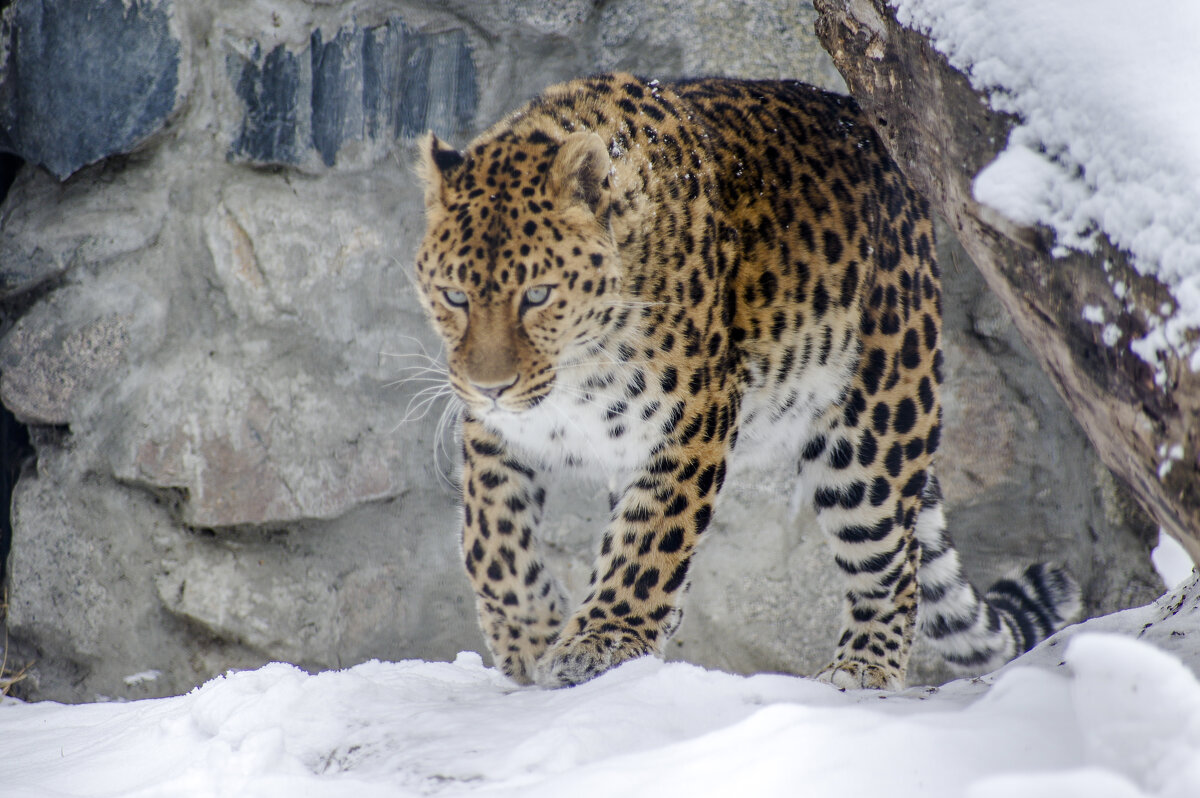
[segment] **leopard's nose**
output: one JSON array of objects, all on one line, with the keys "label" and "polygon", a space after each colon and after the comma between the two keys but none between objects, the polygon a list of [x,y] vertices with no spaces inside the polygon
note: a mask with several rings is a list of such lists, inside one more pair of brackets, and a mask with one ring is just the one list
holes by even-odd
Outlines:
[{"label": "leopard's nose", "polygon": [[487,398],[495,400],[507,389],[513,386],[517,381],[518,377],[515,374],[511,379],[503,383],[484,384],[472,382],[472,387],[481,395]]}]

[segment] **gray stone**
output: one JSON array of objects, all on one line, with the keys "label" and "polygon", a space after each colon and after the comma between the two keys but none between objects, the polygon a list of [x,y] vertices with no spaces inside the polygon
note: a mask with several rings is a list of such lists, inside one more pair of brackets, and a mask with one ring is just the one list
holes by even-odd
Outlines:
[{"label": "gray stone", "polygon": [[171,6],[168,2],[109,0],[85,4],[18,0],[0,11],[0,149],[43,166],[62,180],[81,167],[111,155],[129,152],[163,126],[179,102],[180,43],[170,30]]},{"label": "gray stone", "polygon": [[[447,568],[433,571],[428,564],[457,561],[453,535],[420,533],[453,512],[447,496],[414,489],[395,500],[368,505],[345,514],[333,530],[323,524],[294,524],[285,529],[209,532],[192,530],[177,523],[168,498],[125,489],[95,474],[82,473],[70,437],[37,435],[38,467],[22,475],[13,503],[14,539],[8,566],[10,664],[35,663],[19,690],[25,697],[91,700],[175,695],[228,668],[253,667],[269,660],[286,659],[312,669],[343,667],[375,657],[421,651],[428,658],[449,659],[477,634],[465,577]],[[158,674],[153,679],[130,679],[146,672]]]},{"label": "gray stone", "polygon": [[654,3],[608,3],[603,6],[598,27],[600,46],[596,53],[597,65],[604,69],[628,69],[660,78],[724,74],[763,79],[798,79],[844,92],[843,82],[825,52],[813,46],[816,14],[810,3],[761,3],[751,10],[747,3],[736,0],[708,0],[699,3],[686,0],[666,0]]},{"label": "gray stone", "polygon": [[14,415],[31,423],[53,425],[66,424],[70,419],[70,408],[80,394],[100,381],[119,361],[129,341],[129,334],[120,317],[110,316],[73,329],[66,329],[34,316],[23,320],[0,343],[0,397]]},{"label": "gray stone", "polygon": [[25,167],[18,175],[10,191],[21,200],[6,202],[0,210],[0,221],[5,233],[0,242],[0,300],[6,300],[37,289],[56,280],[69,269],[81,265],[101,266],[114,260],[137,253],[150,246],[162,230],[167,207],[167,195],[163,185],[129,184],[130,174],[120,171],[107,173],[100,180],[59,182],[43,171]]},{"label": "gray stone", "polygon": [[[326,4],[284,1],[176,6],[168,29],[190,61],[188,99],[172,119],[172,135],[153,138],[136,156],[97,164],[62,183],[42,170],[25,168],[0,209],[0,298],[16,317],[0,321],[0,399],[30,426],[37,458],[16,487],[12,552],[7,564],[9,663],[35,662],[21,695],[72,701],[177,693],[224,669],[284,658],[310,668],[344,667],[373,657],[446,659],[463,649],[484,650],[458,548],[455,456],[433,338],[416,302],[409,269],[423,226],[421,193],[413,173],[413,134],[432,124],[459,145],[550,83],[609,67],[662,77],[709,72],[826,81],[833,72],[811,33],[812,8],[782,0],[751,5],[724,2],[494,3],[410,4],[399,18],[392,3]],[[1093,612],[1147,599],[1155,592],[1141,530],[1060,406],[961,255],[945,254],[949,297],[947,430],[942,472],[954,531],[972,573],[985,582],[1015,563],[1063,556],[1084,580]],[[668,655],[735,671],[813,671],[830,653],[838,609],[837,575],[810,515],[789,504],[789,468],[734,476],[708,541],[697,558],[684,622]],[[553,562],[573,590],[583,590],[606,511],[603,486],[562,486],[554,491],[545,532]],[[125,679],[151,670],[157,679]]]}]

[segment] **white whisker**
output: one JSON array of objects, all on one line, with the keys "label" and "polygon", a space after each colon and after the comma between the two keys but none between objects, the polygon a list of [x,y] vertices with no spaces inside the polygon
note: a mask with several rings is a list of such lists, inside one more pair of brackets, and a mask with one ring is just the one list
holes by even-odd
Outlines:
[{"label": "white whisker", "polygon": [[398,352],[380,350],[379,357],[401,361],[395,370],[395,378],[382,384],[384,388],[406,388],[412,391],[402,416],[391,430],[393,435],[406,425],[424,422],[431,413],[437,412],[437,420],[432,427],[432,446],[433,464],[440,484],[453,491],[458,491],[453,475],[456,464],[455,452],[450,446],[450,439],[456,432],[458,420],[464,406],[451,384],[448,368],[444,361],[444,342],[440,342],[436,353],[430,354],[423,341],[413,336],[399,336],[412,345],[416,351]]},{"label": "white whisker", "polygon": [[437,359],[444,353],[444,342],[439,342],[438,352],[433,356],[430,356],[423,341],[414,336],[401,334],[398,338],[413,342],[420,350],[420,352],[392,353],[380,351],[381,356],[398,357],[410,357],[423,356],[432,362],[437,362]]},{"label": "white whisker", "polygon": [[400,271],[408,281],[413,290],[419,292],[420,288],[415,275],[413,265],[410,261],[401,260],[398,256],[392,255],[391,259],[396,265],[400,267]]},{"label": "white whisker", "polygon": [[420,421],[426,416],[437,401],[452,396],[454,392],[446,385],[437,385],[424,388],[410,399],[404,415],[390,432],[394,433],[407,423]]},{"label": "white whisker", "polygon": [[[459,487],[449,474],[454,465],[454,457],[447,447],[447,439],[450,432],[456,432],[460,428],[457,423],[464,408],[459,398],[452,394],[449,401],[445,404],[435,428],[434,461],[435,470],[439,477],[439,481],[454,492],[458,491]],[[444,469],[441,465],[442,461],[447,465]]]},{"label": "white whisker", "polygon": [[436,376],[419,376],[403,377],[383,384],[383,388],[390,388],[402,385],[407,385],[415,383],[430,383],[445,384],[447,381],[444,375]]}]

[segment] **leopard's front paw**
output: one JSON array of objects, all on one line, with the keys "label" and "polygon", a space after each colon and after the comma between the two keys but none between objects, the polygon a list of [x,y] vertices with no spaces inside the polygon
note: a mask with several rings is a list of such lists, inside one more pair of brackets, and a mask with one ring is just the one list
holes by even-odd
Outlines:
[{"label": "leopard's front paw", "polygon": [[547,651],[534,668],[533,679],[536,684],[545,688],[553,688],[576,685],[590,680],[620,663],[654,652],[637,632],[629,628],[605,631],[593,630],[565,636]]},{"label": "leopard's front paw", "polygon": [[841,690],[852,689],[873,689],[894,691],[904,688],[904,675],[899,671],[880,665],[851,660],[843,660],[831,664],[817,674],[816,679],[834,686]]}]

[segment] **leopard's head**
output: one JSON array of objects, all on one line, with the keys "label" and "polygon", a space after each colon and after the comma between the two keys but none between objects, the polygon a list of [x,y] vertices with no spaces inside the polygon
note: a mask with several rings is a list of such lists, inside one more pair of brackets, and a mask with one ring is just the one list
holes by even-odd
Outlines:
[{"label": "leopard's head", "polygon": [[425,183],[426,232],[415,263],[422,301],[434,326],[446,342],[450,382],[458,395],[472,410],[521,412],[537,404],[554,388],[557,368],[571,357],[577,357],[601,339],[612,322],[620,291],[620,255],[609,220],[612,207],[611,158],[603,139],[591,132],[552,135],[539,131],[520,138],[509,133],[459,151],[446,147],[431,133],[423,140],[420,170]]}]

